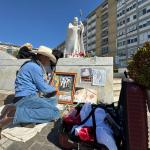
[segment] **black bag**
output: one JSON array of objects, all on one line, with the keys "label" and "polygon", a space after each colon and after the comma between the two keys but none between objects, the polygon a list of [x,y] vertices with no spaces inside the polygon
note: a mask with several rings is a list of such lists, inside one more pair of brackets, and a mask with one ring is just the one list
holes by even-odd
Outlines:
[{"label": "black bag", "polygon": [[[80,124],[80,125],[84,124],[92,115],[93,124],[94,134],[94,142],[86,142],[82,141],[72,133],[67,131],[69,130],[68,129],[65,122],[62,119],[62,130],[60,131],[59,142],[61,146],[62,147],[64,148],[72,146],[73,148],[78,146],[82,147],[83,145],[89,147],[87,148],[102,150],[108,150],[108,148],[104,145],[97,143],[96,136],[96,129],[95,114],[94,116],[95,109],[99,107],[104,109],[108,114],[105,121],[111,127],[114,132],[114,137],[116,141],[117,146],[120,147],[121,139],[121,129],[119,125],[116,121],[116,119],[119,123],[117,116],[118,118],[117,112],[116,114],[117,108],[115,108],[113,104],[111,105],[98,104],[98,105],[93,104],[92,106],[92,110],[89,114]],[[79,110],[76,112],[80,113],[79,112],[84,104],[82,103],[80,103],[75,109]],[[81,144],[76,144],[79,143]],[[71,145],[70,143],[71,141]]]}]

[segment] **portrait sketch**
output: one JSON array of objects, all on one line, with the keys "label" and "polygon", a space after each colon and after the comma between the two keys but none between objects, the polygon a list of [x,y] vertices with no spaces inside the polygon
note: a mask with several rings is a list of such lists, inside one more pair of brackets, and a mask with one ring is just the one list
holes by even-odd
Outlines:
[{"label": "portrait sketch", "polygon": [[92,85],[94,85],[105,86],[106,78],[106,71],[101,69],[102,70],[96,69],[92,69],[93,78],[92,79]]},{"label": "portrait sketch", "polygon": [[80,71],[80,77],[81,77],[80,81],[83,82],[91,82],[92,80],[92,68],[81,68]]}]

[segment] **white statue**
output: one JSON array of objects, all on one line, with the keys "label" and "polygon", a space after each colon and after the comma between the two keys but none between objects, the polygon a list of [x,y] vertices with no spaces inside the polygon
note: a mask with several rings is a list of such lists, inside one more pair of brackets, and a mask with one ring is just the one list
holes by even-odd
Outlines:
[{"label": "white statue", "polygon": [[83,38],[84,26],[81,21],[78,24],[78,18],[76,17],[74,17],[74,19],[73,23],[69,23],[67,36],[66,43],[66,49],[64,55],[64,57],[80,57],[85,55],[84,45],[83,42]]}]

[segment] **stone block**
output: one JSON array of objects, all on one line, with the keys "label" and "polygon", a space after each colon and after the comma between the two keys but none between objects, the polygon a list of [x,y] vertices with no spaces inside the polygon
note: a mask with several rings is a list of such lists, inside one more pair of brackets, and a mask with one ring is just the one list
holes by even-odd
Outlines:
[{"label": "stone block", "polygon": [[7,140],[4,144],[3,142],[2,148],[7,149],[10,147],[12,147],[10,146],[14,143],[13,142],[12,140]]},{"label": "stone block", "polygon": [[4,137],[0,139],[0,145],[2,145],[9,140],[5,137]]},{"label": "stone block", "polygon": [[14,84],[15,86],[16,71],[17,73],[17,71],[24,62],[28,60],[20,60],[14,59],[16,60],[6,59],[0,59],[0,90],[5,90],[14,91],[15,87]]},{"label": "stone block", "polygon": [[36,142],[32,144],[28,149],[29,150],[42,150],[43,145],[39,143]]}]

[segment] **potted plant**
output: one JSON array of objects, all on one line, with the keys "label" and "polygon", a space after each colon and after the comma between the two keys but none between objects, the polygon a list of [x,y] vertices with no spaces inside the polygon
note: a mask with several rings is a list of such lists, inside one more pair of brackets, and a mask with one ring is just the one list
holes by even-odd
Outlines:
[{"label": "potted plant", "polygon": [[131,78],[140,85],[141,85],[146,88],[147,94],[147,98],[148,108],[150,112],[150,42],[145,42],[147,43],[144,43],[143,47],[139,48],[138,48],[137,52],[133,55],[133,59],[128,63],[128,68],[127,66],[128,72],[128,73],[130,77]]}]

